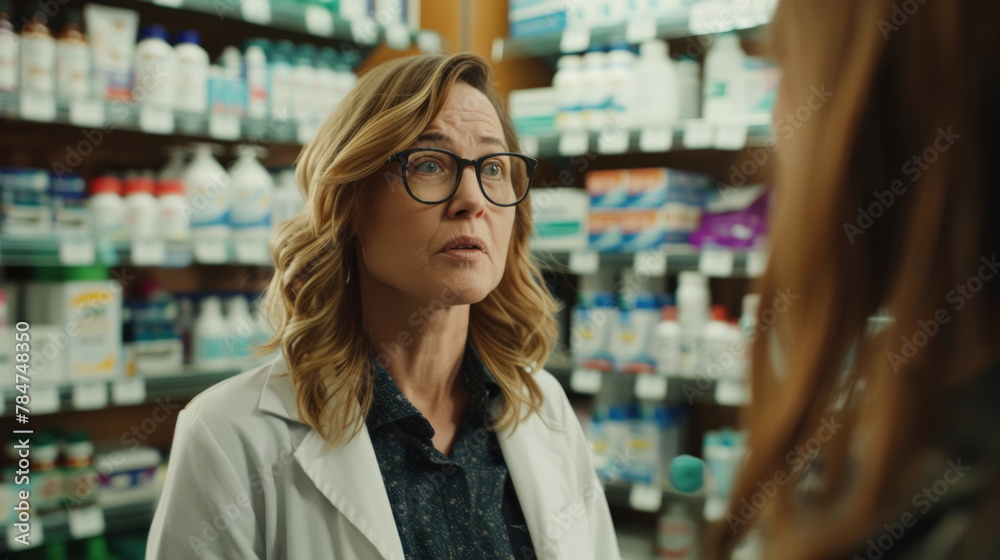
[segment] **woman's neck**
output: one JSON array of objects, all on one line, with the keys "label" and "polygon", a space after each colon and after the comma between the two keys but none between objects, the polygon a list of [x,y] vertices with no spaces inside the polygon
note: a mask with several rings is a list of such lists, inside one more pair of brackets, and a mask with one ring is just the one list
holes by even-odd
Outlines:
[{"label": "woman's neck", "polygon": [[441,299],[427,301],[402,292],[373,278],[362,266],[360,268],[362,315],[365,330],[374,349],[376,358],[387,370],[410,401],[425,413],[423,407],[437,408],[441,403],[449,401],[461,388],[456,385],[459,375],[468,335],[470,305],[449,305]]}]

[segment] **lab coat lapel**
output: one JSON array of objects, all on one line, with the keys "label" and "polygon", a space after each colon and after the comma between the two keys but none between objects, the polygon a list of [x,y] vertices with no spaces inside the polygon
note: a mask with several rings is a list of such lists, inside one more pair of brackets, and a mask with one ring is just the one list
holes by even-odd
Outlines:
[{"label": "lab coat lapel", "polygon": [[565,472],[570,467],[565,464],[567,458],[558,453],[561,448],[553,430],[564,429],[552,419],[543,420],[537,413],[520,422],[515,430],[498,430],[498,438],[520,505],[525,516],[537,560],[553,560],[561,558],[553,534],[558,539],[560,512],[570,499],[567,493]]},{"label": "lab coat lapel", "polygon": [[361,431],[345,445],[326,451],[326,441],[313,429],[295,452],[296,459],[315,485],[337,510],[355,526],[376,548],[385,560],[402,560],[404,556],[396,525],[369,434],[366,426],[362,426]]},{"label": "lab coat lapel", "polygon": [[[295,451],[296,460],[323,496],[373,544],[385,560],[403,560],[403,550],[367,426],[363,425],[358,434],[342,446],[329,450],[324,439],[312,428]],[[288,376],[287,362],[279,355],[271,365],[258,405],[261,410],[294,421],[301,422],[296,406],[294,388]]]}]

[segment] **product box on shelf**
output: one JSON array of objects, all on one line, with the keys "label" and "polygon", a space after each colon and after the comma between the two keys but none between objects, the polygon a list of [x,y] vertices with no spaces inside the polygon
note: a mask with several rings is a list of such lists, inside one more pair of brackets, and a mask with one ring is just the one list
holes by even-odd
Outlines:
[{"label": "product box on shelf", "polygon": [[42,169],[0,168],[0,229],[4,234],[19,235],[35,235],[52,232],[53,216],[49,173]]},{"label": "product box on shelf", "polygon": [[[155,502],[158,496],[157,479],[157,471],[162,463],[162,457],[159,451],[154,448],[139,444],[137,439],[128,442],[124,436],[121,442],[99,444],[94,463],[100,475],[99,480],[100,485],[99,500],[102,507],[108,508]],[[132,447],[122,448],[120,443],[130,443]]]},{"label": "product box on shelf", "polygon": [[592,211],[588,217],[588,240],[590,249],[600,252],[611,253],[624,251],[625,235],[625,224],[628,212],[621,210],[606,210],[602,211]]},{"label": "product box on shelf", "polygon": [[667,168],[628,169],[627,189],[628,197],[626,206],[631,208],[646,209],[662,208],[666,203],[676,203],[699,207],[704,204],[705,191],[712,183],[712,179],[704,174]]},{"label": "product box on shelf", "polygon": [[591,199],[590,205],[593,210],[618,209],[628,207],[628,185],[629,177],[628,170],[598,170],[587,172],[585,180],[586,190]]},{"label": "product box on shelf", "polygon": [[570,15],[563,0],[512,0],[509,4],[508,16],[510,37],[519,37],[562,32],[566,27]]},{"label": "product box on shelf", "polygon": [[549,87],[539,88],[516,90],[512,91],[509,96],[509,111],[515,130],[521,135],[544,135],[556,131],[556,115],[558,111],[558,100],[555,88]]},{"label": "product box on shelf", "polygon": [[697,247],[712,246],[733,249],[748,250],[760,245],[765,238],[770,195],[761,184],[753,187],[724,189],[709,200],[699,226],[691,235],[691,244]]},{"label": "product box on shelf", "polygon": [[531,248],[535,250],[560,251],[570,251],[578,249],[586,249],[589,241],[588,230],[589,196],[581,189],[567,187],[540,189],[534,191],[531,196],[534,229],[531,241]]}]

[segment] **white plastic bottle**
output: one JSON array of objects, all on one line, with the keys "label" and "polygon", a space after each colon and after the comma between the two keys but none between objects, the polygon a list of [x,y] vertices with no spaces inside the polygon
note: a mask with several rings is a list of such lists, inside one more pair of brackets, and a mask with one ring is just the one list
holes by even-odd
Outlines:
[{"label": "white plastic bottle", "polygon": [[56,92],[57,98],[67,101],[85,99],[91,96],[90,83],[91,78],[90,49],[81,30],[83,25],[83,16],[79,10],[66,8],[63,14],[62,29],[56,41]]},{"label": "white plastic bottle", "polygon": [[315,110],[319,119],[325,119],[339,103],[346,91],[342,93],[338,91],[339,85],[339,78],[336,67],[337,57],[336,51],[329,47],[324,47],[317,52],[314,88]]},{"label": "white plastic bottle", "polygon": [[706,372],[711,379],[716,380],[730,377],[734,361],[734,357],[730,347],[731,338],[730,334],[731,328],[728,322],[727,311],[724,305],[712,305],[711,310],[711,320],[704,325],[701,332],[702,342],[699,370]]},{"label": "white plastic bottle", "polygon": [[701,64],[696,60],[687,56],[683,56],[673,63],[677,71],[679,83],[679,119],[695,119],[701,116],[702,91],[701,80]]},{"label": "white plastic bottle", "polygon": [[743,114],[745,106],[745,54],[740,45],[739,37],[734,33],[727,33],[719,36],[707,54],[705,64],[704,94],[703,113],[707,120],[722,120]]},{"label": "white plastic bottle", "polygon": [[295,177],[294,168],[288,168],[278,173],[277,185],[274,195],[272,211],[272,224],[276,225],[296,215],[303,206],[303,202],[302,195],[298,187]]},{"label": "white plastic bottle", "polygon": [[294,53],[294,45],[289,41],[284,40],[276,42],[268,54],[270,86],[271,117],[278,119],[288,119],[292,117],[293,77],[293,68],[291,64],[291,59]]},{"label": "white plastic bottle", "polygon": [[661,375],[677,375],[681,368],[681,328],[676,319],[676,306],[664,306],[661,313],[661,321],[656,327],[652,344],[652,351],[657,367],[657,373]]},{"label": "white plastic bottle", "polygon": [[176,110],[190,113],[203,114],[208,110],[209,55],[199,44],[200,36],[196,30],[183,30],[176,35],[174,48],[177,61],[177,86],[175,104]]},{"label": "white plastic bottle", "polygon": [[560,57],[557,66],[557,71],[553,79],[553,86],[556,90],[558,105],[558,112],[556,116],[556,126],[560,131],[575,130],[580,130],[584,128],[582,112],[583,97],[583,87],[582,58],[577,55],[565,55]]},{"label": "white plastic bottle", "polygon": [[616,357],[619,370],[626,373],[654,373],[656,369],[655,361],[651,355],[652,347],[651,341],[661,314],[656,296],[651,293],[637,293],[628,314],[631,331],[630,336],[631,340],[621,340],[619,353]]},{"label": "white plastic bottle", "polygon": [[229,175],[213,156],[211,144],[195,144],[195,153],[182,178],[187,192],[187,198],[191,213],[191,233],[197,240],[210,241],[214,243],[224,243],[229,239],[230,230],[228,213],[230,204]]},{"label": "white plastic bottle", "polygon": [[296,49],[294,69],[292,73],[293,87],[293,113],[299,122],[311,122],[318,113],[315,109],[315,97],[317,77],[314,62],[316,51],[315,46],[310,44],[302,44]]},{"label": "white plastic bottle", "polygon": [[609,91],[609,101],[605,116],[605,122],[610,126],[625,128],[630,120],[634,120],[632,114],[635,108],[631,103],[634,89],[636,85],[633,66],[635,62],[635,56],[622,44],[613,48],[608,54],[607,80]]},{"label": "white plastic bottle", "polygon": [[583,96],[582,111],[585,128],[592,131],[598,131],[607,126],[605,119],[606,109],[611,92],[608,81],[607,64],[608,57],[606,53],[599,51],[592,51],[585,54],[583,58]]},{"label": "white plastic bottle", "polygon": [[247,92],[247,114],[250,118],[259,119],[266,119],[269,114],[268,73],[268,62],[266,54],[271,42],[264,38],[252,38],[245,43],[243,76],[246,82]]},{"label": "white plastic bottle", "polygon": [[633,66],[635,85],[631,106],[636,108],[630,112],[632,119],[629,127],[637,129],[648,126],[671,126],[678,120],[680,113],[679,78],[675,67],[669,55],[669,48],[666,42],[661,40],[654,40],[643,43],[640,48],[640,55]]},{"label": "white plastic bottle", "polygon": [[167,41],[167,30],[161,25],[148,25],[140,29],[139,41],[136,47],[132,94],[135,101],[141,105],[152,106],[162,109],[173,109],[177,90],[177,59],[174,49]]},{"label": "white plastic bottle", "polygon": [[243,295],[235,295],[228,300],[227,339],[227,350],[230,354],[234,367],[240,368],[245,365],[252,352],[251,346],[254,327],[247,300]]},{"label": "white plastic bottle", "polygon": [[697,367],[701,349],[701,339],[702,329],[709,319],[709,311],[710,297],[707,277],[695,272],[685,271],[680,273],[677,294],[678,321],[681,329],[681,372],[686,375],[693,375]]},{"label": "white plastic bottle", "polygon": [[126,179],[124,186],[124,193],[126,220],[126,232],[131,239],[150,238],[156,235],[158,230],[158,204],[153,195],[155,185],[153,179],[149,177],[138,175]]},{"label": "white plastic bottle", "polygon": [[88,205],[94,218],[95,236],[104,239],[119,240],[125,237],[125,203],[122,197],[123,186],[119,178],[112,176],[100,176],[91,180],[89,187],[90,193]]},{"label": "white plastic bottle", "polygon": [[0,92],[14,92],[18,90],[19,72],[19,38],[14,28],[13,21],[13,8],[10,0],[0,0]]},{"label": "white plastic bottle", "polygon": [[193,354],[192,359],[194,367],[206,371],[216,371],[228,369],[231,363],[227,350],[227,336],[228,326],[223,315],[221,299],[217,296],[207,296],[201,302],[198,316],[195,322],[192,338]]},{"label": "white plastic bottle", "polygon": [[56,42],[47,26],[49,17],[41,7],[35,7],[33,13],[22,27],[20,38],[20,67],[21,71],[20,88],[22,96],[28,95],[38,97],[54,98],[55,88]]},{"label": "white plastic bottle", "polygon": [[232,200],[230,210],[230,223],[238,260],[258,260],[251,256],[243,256],[243,247],[251,247],[250,252],[265,248],[271,231],[272,205],[275,188],[272,177],[258,160],[256,150],[253,146],[244,145],[238,148],[238,159],[231,169],[230,189],[232,194]]},{"label": "white plastic bottle", "polygon": [[176,241],[182,241],[188,239],[190,234],[190,224],[187,213],[187,200],[183,182],[179,179],[168,179],[159,179],[156,188],[157,210],[157,220],[162,237],[167,240]]}]

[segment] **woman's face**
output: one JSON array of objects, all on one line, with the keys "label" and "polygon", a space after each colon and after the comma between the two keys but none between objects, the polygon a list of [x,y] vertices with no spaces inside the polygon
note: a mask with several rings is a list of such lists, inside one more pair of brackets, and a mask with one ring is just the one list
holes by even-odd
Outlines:
[{"label": "woman's face", "polygon": [[[515,215],[515,207],[498,207],[487,200],[480,189],[474,169],[470,166],[463,170],[459,186],[453,197],[441,204],[429,205],[415,201],[406,191],[396,162],[391,162],[372,178],[367,186],[360,205],[359,236],[359,264],[363,277],[369,277],[384,295],[385,289],[426,301],[438,300],[450,304],[468,304],[481,301],[498,285],[503,273]],[[421,147],[443,148],[467,159],[474,159],[490,153],[508,151],[497,113],[485,95],[467,84],[457,82],[450,90],[440,112],[410,148]],[[476,245],[475,249],[455,248]]]}]

